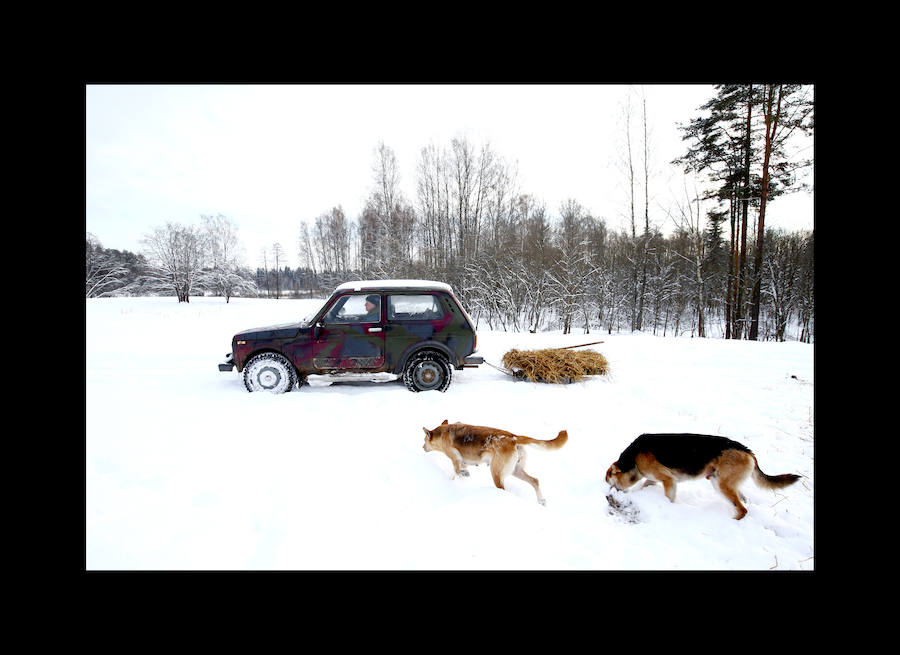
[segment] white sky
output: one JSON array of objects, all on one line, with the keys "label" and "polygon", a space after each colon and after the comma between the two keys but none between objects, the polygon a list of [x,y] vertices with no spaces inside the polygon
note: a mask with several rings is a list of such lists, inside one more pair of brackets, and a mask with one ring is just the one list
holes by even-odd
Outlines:
[{"label": "white sky", "polygon": [[[374,150],[381,140],[394,151],[400,167],[402,193],[415,205],[415,171],[422,148],[430,144],[449,149],[452,137],[465,136],[476,148],[486,141],[506,162],[517,165],[519,190],[544,202],[551,216],[557,216],[560,204],[571,197],[614,229],[624,226],[625,178],[617,164],[622,155],[623,126],[620,119],[627,92],[632,91],[633,128],[640,124],[639,94],[646,93],[651,149],[651,221],[669,230],[662,208],[684,199],[680,174],[668,163],[686,150],[677,126],[698,114],[697,108],[715,94],[712,85],[263,85],[91,85],[86,87],[86,231],[95,234],[105,247],[141,251],[141,236],[166,223],[199,224],[201,214],[224,214],[238,225],[247,265],[259,264],[261,249],[280,241],[290,264],[295,266],[299,225],[341,204],[348,218],[356,218],[373,186]],[[767,214],[767,227],[813,228],[812,194],[800,193],[774,200]],[[635,128],[632,145],[636,158],[641,144]]]}]

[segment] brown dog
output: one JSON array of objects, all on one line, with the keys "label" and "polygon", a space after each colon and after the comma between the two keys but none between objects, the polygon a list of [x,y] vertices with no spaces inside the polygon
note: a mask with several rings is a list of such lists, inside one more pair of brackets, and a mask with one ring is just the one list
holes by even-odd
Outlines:
[{"label": "brown dog", "polygon": [[539,503],[545,505],[545,500],[541,493],[538,480],[525,472],[524,467],[526,459],[525,445],[536,446],[551,450],[561,448],[568,439],[567,432],[563,429],[554,440],[545,441],[518,435],[495,428],[458,423],[450,424],[446,420],[433,431],[423,427],[425,434],[424,450],[428,452],[435,451],[443,452],[453,463],[455,473],[460,476],[469,476],[466,464],[478,465],[483,462],[489,463],[491,472],[495,485],[504,490],[504,479],[510,474],[528,483],[534,488]]},{"label": "brown dog", "polygon": [[705,477],[711,481],[714,488],[724,495],[736,507],[738,520],[746,516],[747,510],[741,502],[746,500],[737,488],[751,473],[755,483],[766,489],[778,489],[794,483],[801,477],[793,474],[770,476],[761,471],[755,456],[746,446],[724,437],[694,434],[642,434],[629,445],[607,471],[606,482],[621,491],[630,487],[642,478],[648,478],[644,486],[662,482],[667,498],[674,503],[677,481]]}]

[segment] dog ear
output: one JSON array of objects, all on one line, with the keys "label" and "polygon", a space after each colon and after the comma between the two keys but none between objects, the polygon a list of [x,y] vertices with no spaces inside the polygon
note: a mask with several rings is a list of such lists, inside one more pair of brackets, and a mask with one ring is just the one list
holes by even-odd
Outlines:
[{"label": "dog ear", "polygon": [[426,437],[431,438],[432,434],[429,430],[423,427],[424,428],[422,428],[426,436]]},{"label": "dog ear", "polygon": [[448,424],[448,420],[446,418],[441,425],[446,425]]},{"label": "dog ear", "polygon": [[608,484],[612,484],[611,480],[616,474],[617,467],[614,462],[608,469],[605,475],[605,480]]}]

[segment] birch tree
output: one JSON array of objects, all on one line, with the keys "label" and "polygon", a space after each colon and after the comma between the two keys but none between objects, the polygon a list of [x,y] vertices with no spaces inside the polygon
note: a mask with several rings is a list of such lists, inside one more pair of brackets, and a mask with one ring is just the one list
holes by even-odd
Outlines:
[{"label": "birch tree", "polygon": [[420,219],[420,240],[423,265],[433,270],[442,271],[446,269],[449,254],[454,248],[451,232],[449,228],[449,179],[447,173],[445,152],[433,144],[421,149],[416,178],[417,203]]},{"label": "birch tree", "polygon": [[[676,211],[669,214],[676,229],[684,235],[690,245],[690,258],[685,257],[692,268],[693,274],[692,279],[694,290],[694,302],[697,319],[696,327],[698,337],[706,337],[705,307],[707,302],[706,293],[706,284],[703,265],[706,258],[706,232],[703,220],[700,195],[695,186],[692,195],[688,190],[686,181],[684,188],[685,198],[683,203],[676,203]],[[677,250],[673,253],[678,257],[684,257]]]}]

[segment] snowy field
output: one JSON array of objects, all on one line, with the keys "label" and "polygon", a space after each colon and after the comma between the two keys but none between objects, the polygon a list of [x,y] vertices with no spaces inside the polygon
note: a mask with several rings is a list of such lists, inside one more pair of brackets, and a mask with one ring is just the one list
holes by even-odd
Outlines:
[{"label": "snowy field", "polygon": [[[544,570],[814,570],[814,504],[813,345],[659,337],[637,334],[502,333],[479,329],[478,354],[497,366],[506,350],[566,346],[601,340],[594,348],[610,360],[611,375],[565,386],[518,382],[488,365],[456,372],[447,392],[410,393],[401,382],[306,386],[282,396],[246,392],[239,374],[217,371],[236,331],[295,320],[321,301],[201,298],[180,305],[174,298],[117,298],[86,300],[86,570],[434,570],[507,569]],[[641,432],[694,432],[725,435],[750,446],[767,474],[798,473],[803,479],[786,489],[770,492],[745,482],[748,516],[735,522],[732,506],[704,480],[680,483],[674,505],[665,498],[661,485],[614,495],[632,509],[631,514],[611,513],[604,471]],[[510,476],[506,491],[495,489],[487,466],[469,467],[470,477],[454,479],[450,460],[440,453],[423,451],[423,427],[434,428],[445,419],[495,427],[546,440],[566,428],[570,441],[558,452],[530,448],[526,470],[539,479],[547,504],[540,507],[530,486]]]}]

